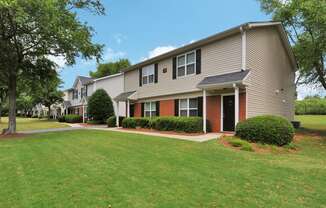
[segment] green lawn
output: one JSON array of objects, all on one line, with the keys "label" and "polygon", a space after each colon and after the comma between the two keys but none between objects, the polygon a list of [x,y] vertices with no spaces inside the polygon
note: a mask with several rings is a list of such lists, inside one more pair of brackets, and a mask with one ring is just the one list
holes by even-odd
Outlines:
[{"label": "green lawn", "polygon": [[0,207],[109,207],[137,207],[141,208],[154,207],[308,207],[326,207],[326,138],[314,138],[307,136],[296,144],[301,150],[295,153],[269,153],[263,154],[229,149],[214,141],[199,143],[124,133],[89,130],[79,130],[67,132],[32,135],[25,139],[8,139],[0,141]]},{"label": "green lawn", "polygon": [[307,128],[305,129],[318,130],[325,130],[326,132],[326,115],[300,115],[295,117],[296,120],[301,121],[302,127]]},{"label": "green lawn", "polygon": [[[25,118],[17,117],[17,129],[18,131],[31,130],[44,129],[57,128],[70,127],[66,124],[57,122],[58,121],[51,121],[46,119],[30,118]],[[7,127],[8,117],[3,117],[1,118],[0,129],[8,128]],[[0,132],[1,134],[1,130]]]}]

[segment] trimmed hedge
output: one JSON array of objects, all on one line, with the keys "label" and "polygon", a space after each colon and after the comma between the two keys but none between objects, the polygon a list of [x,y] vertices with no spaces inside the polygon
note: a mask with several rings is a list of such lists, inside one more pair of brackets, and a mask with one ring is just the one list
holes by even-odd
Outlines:
[{"label": "trimmed hedge", "polygon": [[[144,117],[142,118],[127,118],[123,120],[122,125],[125,128],[135,128],[137,127],[153,129],[161,131],[171,131],[184,132],[189,133],[202,132],[203,126],[201,117],[160,117],[148,118]],[[207,128],[209,132],[210,130],[210,126],[208,121],[207,123]]]},{"label": "trimmed hedge", "polygon": [[324,98],[307,98],[303,100],[297,100],[295,103],[295,113],[298,115],[326,115],[326,99]]},{"label": "trimmed hedge", "polygon": [[65,115],[64,118],[65,122],[70,123],[81,123],[82,121],[83,120],[81,115],[69,114],[70,115]]},{"label": "trimmed hedge", "polygon": [[293,139],[294,133],[294,129],[292,125],[289,121],[282,117],[269,115],[264,116],[260,116],[254,117],[238,123],[236,127],[236,136],[238,136],[242,139],[252,142],[259,142],[265,144],[271,144],[281,146],[291,143]]},{"label": "trimmed hedge", "polygon": [[125,128],[136,128],[137,124],[136,119],[134,118],[126,118],[124,119],[123,119],[122,123],[122,127]]},{"label": "trimmed hedge", "polygon": [[[107,119],[107,123],[108,127],[116,127],[116,116],[112,116]],[[125,117],[121,117],[120,115],[119,120],[119,124],[122,124],[122,122]]]},{"label": "trimmed hedge", "polygon": [[57,118],[58,122],[65,122],[65,117],[64,116],[60,116]]}]

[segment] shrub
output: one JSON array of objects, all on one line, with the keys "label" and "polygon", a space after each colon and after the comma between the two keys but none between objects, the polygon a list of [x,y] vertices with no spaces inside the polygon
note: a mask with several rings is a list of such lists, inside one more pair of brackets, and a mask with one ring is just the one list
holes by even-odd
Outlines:
[{"label": "shrub", "polygon": [[[108,127],[116,127],[116,116],[112,116],[107,119],[107,123]],[[119,125],[121,125],[123,120],[125,117],[120,116],[119,119]]]},{"label": "shrub", "polygon": [[154,129],[162,131],[175,131],[191,133],[198,132],[202,132],[203,127],[202,122],[202,118],[200,117],[157,117],[152,125]]},{"label": "shrub", "polygon": [[125,128],[136,128],[137,124],[137,123],[135,118],[126,118],[122,120],[122,127]]},{"label": "shrub", "polygon": [[326,100],[325,98],[311,97],[312,98],[307,98],[303,100],[297,100],[295,103],[295,113],[298,115],[326,115]]},{"label": "shrub", "polygon": [[65,117],[64,116],[60,116],[57,118],[58,122],[65,122]]},{"label": "shrub", "polygon": [[137,127],[138,126],[142,128],[151,128],[151,120],[154,120],[154,118],[151,118],[144,117],[140,118],[136,118]]},{"label": "shrub", "polygon": [[93,120],[100,121],[104,123],[105,122],[107,118],[114,115],[114,111],[112,101],[110,97],[105,90],[101,89],[97,89],[92,95],[89,99],[88,102],[88,109],[87,107],[89,117]]},{"label": "shrub", "polygon": [[81,115],[69,114],[70,115],[65,115],[64,118],[65,122],[70,123],[81,123],[82,121],[83,120]]},{"label": "shrub", "polygon": [[107,119],[107,123],[108,127],[116,127],[116,116],[112,116]]},{"label": "shrub", "polygon": [[237,124],[236,129],[236,136],[238,136],[242,139],[252,142],[260,142],[264,144],[272,144],[276,145],[281,146],[288,144],[292,141],[294,134],[294,129],[290,122],[285,119],[285,118],[277,116],[265,115],[267,116],[259,116],[248,119]]}]

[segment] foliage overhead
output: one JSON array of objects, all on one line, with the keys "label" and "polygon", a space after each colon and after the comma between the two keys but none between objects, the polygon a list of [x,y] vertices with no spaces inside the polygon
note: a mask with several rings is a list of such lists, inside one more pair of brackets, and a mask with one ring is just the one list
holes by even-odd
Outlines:
[{"label": "foliage overhead", "polygon": [[279,0],[260,0],[262,10],[272,15],[274,21],[281,21],[288,35],[299,66],[299,74],[296,83],[299,84],[316,84],[326,89],[326,71],[325,67],[326,57],[326,4],[325,0],[285,0],[287,1]]},{"label": "foliage overhead", "polygon": [[4,81],[8,87],[9,107],[9,112],[8,133],[14,133],[16,129],[16,89],[17,83],[22,79],[43,77],[42,76],[54,68],[46,66],[56,65],[52,60],[56,57],[65,58],[66,64],[71,65],[75,63],[78,56],[87,60],[93,58],[100,59],[102,51],[103,45],[93,43],[92,39],[94,32],[93,28],[81,21],[78,17],[78,10],[87,10],[94,14],[100,15],[104,14],[104,8],[99,0],[0,0],[0,26],[1,30],[0,35],[0,80]]},{"label": "foliage overhead", "polygon": [[130,66],[131,65],[129,60],[127,59],[121,59],[115,62],[103,63],[98,65],[96,71],[94,72],[90,71],[89,73],[92,78],[99,78],[115,74],[120,72],[121,70],[126,68]]}]

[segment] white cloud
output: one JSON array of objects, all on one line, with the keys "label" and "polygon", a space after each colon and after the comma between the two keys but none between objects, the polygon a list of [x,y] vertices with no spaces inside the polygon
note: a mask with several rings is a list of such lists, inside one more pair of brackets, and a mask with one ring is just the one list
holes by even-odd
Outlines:
[{"label": "white cloud", "polygon": [[120,51],[116,51],[111,48],[107,48],[107,49],[104,54],[103,57],[104,62],[111,61],[115,61],[122,58],[125,58],[127,54],[124,52]]},{"label": "white cloud", "polygon": [[57,70],[59,71],[63,69],[66,65],[66,61],[64,57],[62,56],[48,56],[48,58],[52,61],[57,64]]},{"label": "white cloud", "polygon": [[319,87],[317,87],[309,85],[300,85],[300,87],[299,85],[297,89],[298,95],[298,99],[301,100],[305,98],[307,96],[319,95],[320,96],[326,96],[326,92],[323,88]]},{"label": "white cloud", "polygon": [[148,58],[152,58],[168,52],[175,49],[176,47],[170,45],[168,46],[161,46],[157,47],[150,51],[149,50],[148,57]]}]

